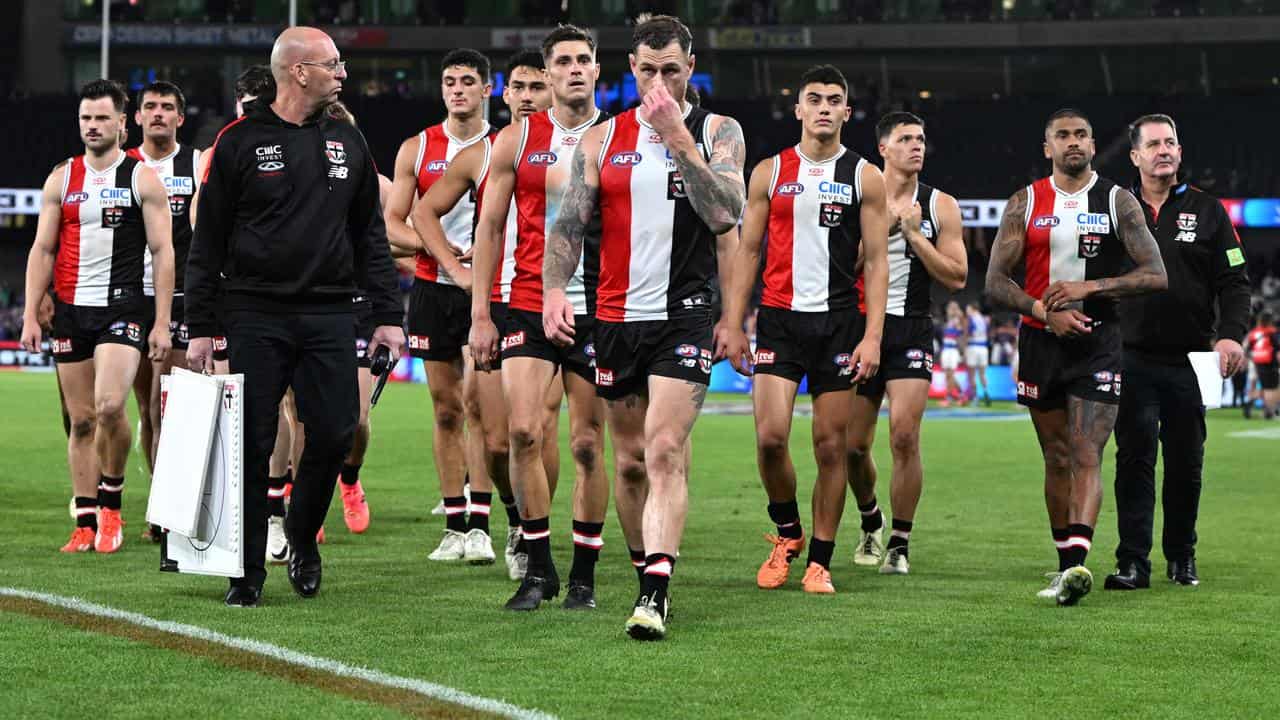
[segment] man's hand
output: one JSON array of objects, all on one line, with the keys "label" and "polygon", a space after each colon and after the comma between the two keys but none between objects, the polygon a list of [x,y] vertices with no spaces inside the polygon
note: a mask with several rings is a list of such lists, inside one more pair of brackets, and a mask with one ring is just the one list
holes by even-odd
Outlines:
[{"label": "man's hand", "polygon": [[36,321],[42,329],[51,334],[55,309],[55,305],[51,295],[46,293],[42,299],[39,305],[36,316]]},{"label": "man's hand", "polygon": [[741,375],[748,376],[752,375],[752,364],[754,359],[751,352],[748,338],[742,329],[718,324],[714,335],[715,343],[715,360],[728,359],[732,367]]},{"label": "man's hand", "polygon": [[917,202],[899,214],[896,219],[904,235],[908,237],[922,236],[921,226],[922,224],[922,210],[920,204]]},{"label": "man's hand", "polygon": [[463,251],[451,244],[449,246],[451,250],[460,263],[468,264],[472,262],[474,255],[475,246],[474,242],[467,250]]},{"label": "man's hand", "polygon": [[674,135],[685,129],[682,106],[671,95],[662,82],[657,82],[644,97],[642,101],[642,107],[650,125],[667,141]]},{"label": "man's hand", "polygon": [[167,323],[162,326],[158,324],[149,332],[148,342],[150,350],[148,356],[151,361],[156,362],[163,362],[169,354],[172,348],[172,338]]},{"label": "man's hand", "polygon": [[1078,311],[1073,309],[1047,313],[1046,325],[1053,334],[1059,337],[1076,337],[1091,333],[1091,319]]},{"label": "man's hand", "polygon": [[39,353],[41,350],[42,338],[42,328],[40,324],[31,312],[25,312],[21,337],[21,344],[26,351],[32,353]]},{"label": "man's hand", "polygon": [[374,355],[378,347],[387,347],[390,352],[390,362],[392,367],[404,353],[405,345],[405,337],[403,328],[397,325],[382,325],[376,327],[370,340],[367,350],[370,357]]},{"label": "man's hand", "polygon": [[1214,346],[1214,351],[1219,354],[1219,366],[1223,378],[1231,377],[1245,369],[1245,358],[1243,349],[1239,343],[1232,339],[1224,338],[1217,341]]},{"label": "man's hand", "polygon": [[880,345],[879,341],[864,338],[854,350],[849,361],[855,372],[853,379],[854,384],[859,384],[875,376],[879,370],[880,360]]},{"label": "man's hand", "polygon": [[1047,289],[1042,299],[1045,308],[1051,312],[1061,310],[1071,303],[1085,300],[1092,293],[1093,287],[1089,281],[1058,281],[1051,284]]},{"label": "man's hand", "polygon": [[574,308],[563,289],[548,289],[544,294],[544,303],[543,316],[544,332],[549,340],[559,346],[568,347],[573,344],[575,335],[574,318]]},{"label": "man's hand", "polygon": [[456,270],[448,272],[450,277],[458,287],[468,293],[472,292],[473,284],[473,274],[471,269],[464,266],[459,266]]},{"label": "man's hand", "polygon": [[500,341],[497,328],[491,318],[473,319],[468,340],[468,344],[471,349],[471,354],[478,369],[486,371],[493,369],[493,362],[500,352]]},{"label": "man's hand", "polygon": [[213,340],[209,337],[190,338],[186,355],[189,369],[194,372],[209,373],[214,372],[213,353]]}]

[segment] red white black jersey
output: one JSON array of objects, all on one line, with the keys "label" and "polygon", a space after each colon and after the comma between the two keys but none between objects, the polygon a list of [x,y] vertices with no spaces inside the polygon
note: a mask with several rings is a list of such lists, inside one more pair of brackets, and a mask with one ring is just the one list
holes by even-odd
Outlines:
[{"label": "red white black jersey", "polygon": [[[899,225],[895,223],[888,238],[887,255],[889,268],[886,313],[893,316],[920,318],[930,316],[932,278],[924,264],[914,252]],[[936,209],[936,203],[940,193],[930,186],[918,182],[913,200],[921,206],[921,232],[924,238],[936,246],[940,230]]]},{"label": "red white black jersey", "polygon": [[55,263],[55,291],[60,301],[79,306],[103,307],[138,300],[143,294],[144,257],[147,245],[136,180],[142,163],[120,151],[117,160],[100,173],[89,167],[83,155],[71,158],[65,167],[58,246]]},{"label": "red white black jersey", "polygon": [[801,312],[819,312],[848,309],[857,303],[855,271],[860,242],[861,173],[866,160],[843,147],[833,158],[820,162],[809,159],[795,146],[775,155],[769,191],[770,203],[762,301],[764,306]]},{"label": "red white black jersey", "polygon": [[516,271],[515,251],[517,239],[517,215],[516,204],[514,200],[509,204],[502,234],[501,260],[496,272],[490,298],[491,302],[509,302],[512,291],[512,284]]},{"label": "red white black jersey", "polygon": [[[417,179],[417,197],[421,198],[444,173],[452,159],[462,150],[478,142],[491,142],[490,127],[486,121],[483,131],[470,139],[456,139],[448,134],[444,123],[432,126],[419,133],[419,144],[414,166]],[[462,251],[470,249],[473,239],[477,193],[474,188],[469,194],[460,199],[454,207],[440,219],[446,237],[450,244]],[[424,252],[419,252],[417,256],[415,276],[419,279],[450,285],[456,284],[439,266],[436,260]]]},{"label": "red white black jersey", "polygon": [[[1116,197],[1126,191],[1095,172],[1087,185],[1079,191],[1069,194],[1057,188],[1051,176],[1041,179],[1027,187],[1026,233],[1024,254],[1025,290],[1032,298],[1041,298],[1050,284],[1059,281],[1082,281],[1117,276],[1125,272],[1129,259],[1127,252],[1117,233]],[[1115,321],[1117,302],[1113,299],[1093,297],[1084,301],[1081,311],[1093,320]],[[1024,315],[1023,322],[1032,327],[1043,328],[1044,323]]]},{"label": "red white black jersey", "polygon": [[[543,304],[543,263],[546,234],[556,221],[564,195],[570,183],[571,163],[578,144],[588,129],[609,117],[599,109],[589,120],[574,128],[565,128],[556,121],[552,109],[527,117],[521,127],[521,138],[516,157],[516,179],[513,201],[517,214],[518,233],[515,248],[515,276],[512,283],[509,303],[512,308],[532,312],[541,312]],[[588,279],[585,263],[595,264],[599,239],[599,223],[597,218],[587,228],[583,254],[565,291],[577,315],[590,313],[588,297],[594,295],[595,268]]]},{"label": "red white black jersey", "polygon": [[[153,159],[146,156],[140,147],[129,149],[128,155],[156,171],[164,183],[172,219],[172,242],[174,250],[174,296],[183,295],[183,282],[187,258],[193,233],[190,217],[191,199],[199,185],[196,170],[199,166],[200,151],[194,148],[185,148],[179,145],[167,156],[160,159]],[[152,259],[148,248],[144,257],[144,292],[148,295],[154,295]]]},{"label": "red white black jersey", "polygon": [[[664,320],[681,312],[710,312],[715,264],[715,235],[695,211],[686,194],[683,178],[656,130],[641,120],[635,108],[609,120],[598,163],[600,170],[599,204],[602,224],[596,317],[609,322]],[[710,132],[712,114],[700,107],[686,106],[684,121],[704,158],[709,159],[712,146]]]}]

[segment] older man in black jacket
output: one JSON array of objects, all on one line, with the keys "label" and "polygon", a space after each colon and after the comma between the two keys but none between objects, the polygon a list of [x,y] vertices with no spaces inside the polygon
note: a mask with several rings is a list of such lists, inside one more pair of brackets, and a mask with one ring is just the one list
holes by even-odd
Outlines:
[{"label": "older man in black jacket", "polygon": [[293,552],[288,569],[290,582],[301,597],[313,597],[319,590],[322,569],[315,537],[329,505],[342,461],[350,447],[358,415],[352,296],[361,287],[372,301],[375,329],[368,350],[384,345],[397,358],[404,346],[396,279],[382,221],[376,170],[363,136],[350,124],[327,119],[322,110],[337,99],[347,73],[331,38],[317,29],[303,27],[286,30],[277,38],[270,61],[278,92],[270,105],[259,103],[219,133],[205,177],[187,271],[187,321],[192,338],[187,360],[194,370],[211,370],[215,303],[223,303],[233,372],[245,374],[244,543],[245,576],[232,581],[225,603],[235,606],[256,606],[265,577],[264,558],[267,522],[267,467],[277,428],[278,406],[286,387],[292,384],[300,414],[306,418],[306,448],[297,471],[286,530]]}]

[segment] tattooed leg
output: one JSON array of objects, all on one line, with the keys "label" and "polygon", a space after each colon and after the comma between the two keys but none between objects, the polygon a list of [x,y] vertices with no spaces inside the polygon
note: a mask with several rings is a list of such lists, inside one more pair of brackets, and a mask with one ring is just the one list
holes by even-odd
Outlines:
[{"label": "tattooed leg", "polygon": [[644,424],[645,463],[650,489],[643,516],[643,532],[646,552],[676,555],[684,527],[688,504],[687,485],[687,440],[704,401],[707,390],[707,385],[652,375],[649,379],[650,401]]},{"label": "tattooed leg", "polygon": [[1073,479],[1070,497],[1070,523],[1095,527],[1102,499],[1102,489],[1100,476],[1102,453],[1115,425],[1119,405],[1101,403],[1068,396],[1067,414],[1068,418],[1071,466]]}]

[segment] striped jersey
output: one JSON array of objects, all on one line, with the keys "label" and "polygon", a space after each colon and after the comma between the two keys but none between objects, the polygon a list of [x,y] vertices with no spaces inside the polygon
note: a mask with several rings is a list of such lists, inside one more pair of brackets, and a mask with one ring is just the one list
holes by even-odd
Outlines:
[{"label": "striped jersey", "polygon": [[[695,211],[688,198],[683,179],[659,134],[632,109],[609,120],[597,162],[600,169],[599,204],[602,223],[596,317],[609,322],[665,320],[682,312],[711,312],[711,286],[715,271],[715,234]],[[686,106],[684,120],[704,159],[711,153],[710,119],[714,116],[703,108]]]},{"label": "striped jersey", "polygon": [[[419,143],[414,165],[416,178],[416,197],[420,199],[443,174],[457,153],[475,143],[490,140],[491,129],[486,121],[483,131],[471,138],[457,139],[448,134],[444,122],[428,128],[418,134]],[[470,249],[472,243],[475,223],[476,193],[474,189],[440,219],[446,237],[450,244],[462,251]],[[416,258],[415,278],[448,285],[456,284],[439,266],[438,262],[425,252],[419,251]]]},{"label": "striped jersey", "polygon": [[959,325],[949,319],[943,329],[942,338],[942,345],[943,349],[959,349],[959,340],[962,334]]},{"label": "striped jersey", "polygon": [[987,347],[989,342],[989,330],[987,318],[981,315],[969,315],[967,319],[968,321],[968,345],[976,347]]},{"label": "striped jersey", "polygon": [[[1117,276],[1123,273],[1129,258],[1117,231],[1116,203],[1118,194],[1126,191],[1094,172],[1088,184],[1075,193],[1067,193],[1057,188],[1051,176],[1041,179],[1027,187],[1026,231],[1024,252],[1025,290],[1032,298],[1042,298],[1049,285],[1058,281],[1081,281]],[[1094,321],[1115,321],[1117,300],[1108,298],[1092,297],[1083,302],[1082,312]],[[1044,328],[1044,323],[1025,315],[1022,321],[1031,327]]]},{"label": "striped jersey", "polygon": [[[577,145],[589,128],[606,120],[609,115],[599,110],[589,120],[574,128],[566,128],[557,123],[552,109],[527,117],[521,128],[521,138],[516,157],[516,179],[513,200],[517,213],[518,230],[515,251],[515,277],[511,285],[510,306],[515,309],[541,313],[543,303],[543,263],[546,234],[556,221],[564,195],[569,185],[572,159]],[[594,309],[595,282],[600,226],[597,215],[587,229],[583,255],[566,288],[566,293],[577,314],[587,314]]]},{"label": "striped jersey", "polygon": [[[890,229],[887,246],[888,274],[888,288],[886,314],[902,317],[922,318],[931,316],[931,298],[932,278],[923,262],[913,249],[896,221]],[[921,206],[921,233],[925,239],[936,246],[940,231],[936,207],[939,191],[925,184],[917,182],[913,201]]]},{"label": "striped jersey", "polygon": [[820,162],[807,158],[796,145],[775,155],[769,189],[768,233],[761,305],[800,312],[820,312],[852,308],[856,303],[856,266],[861,238],[860,221],[861,188],[860,179],[865,160],[842,146],[836,156]]},{"label": "striped jersey", "polygon": [[[200,151],[194,148],[177,145],[172,153],[162,159],[151,159],[144,154],[140,146],[129,150],[128,155],[156,171],[165,185],[172,221],[172,242],[174,250],[174,297],[183,295],[185,267],[193,233],[190,217],[191,199],[199,185],[196,172],[200,162]],[[154,295],[152,259],[148,248],[144,257],[144,292],[148,295]]]},{"label": "striped jersey", "polygon": [[147,244],[137,185],[137,175],[142,166],[140,162],[121,151],[114,163],[101,172],[93,170],[82,155],[71,158],[65,167],[61,198],[61,218],[54,276],[55,292],[62,302],[81,306],[102,307],[135,301],[143,295],[144,258]]}]

